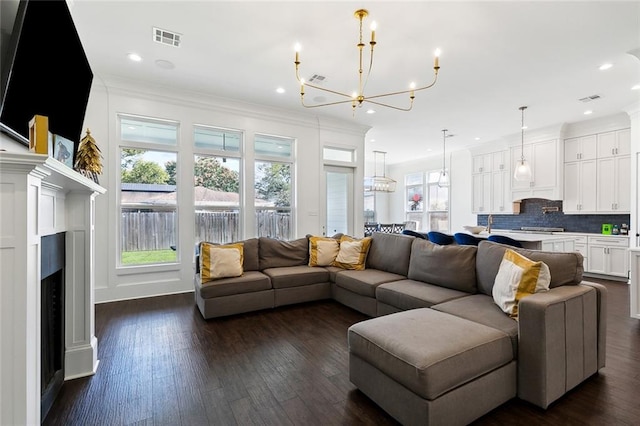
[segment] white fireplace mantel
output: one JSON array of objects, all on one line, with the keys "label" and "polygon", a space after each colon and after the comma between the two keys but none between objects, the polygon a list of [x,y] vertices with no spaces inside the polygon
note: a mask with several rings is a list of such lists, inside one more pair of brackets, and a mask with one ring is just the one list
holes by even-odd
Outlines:
[{"label": "white fireplace mantel", "polygon": [[106,192],[104,188],[48,156],[30,153],[0,152],[0,424],[40,425],[40,323],[41,319],[40,298],[41,265],[40,240],[42,236],[65,231],[65,380],[94,374],[98,365],[94,315],[94,223],[95,197]]}]

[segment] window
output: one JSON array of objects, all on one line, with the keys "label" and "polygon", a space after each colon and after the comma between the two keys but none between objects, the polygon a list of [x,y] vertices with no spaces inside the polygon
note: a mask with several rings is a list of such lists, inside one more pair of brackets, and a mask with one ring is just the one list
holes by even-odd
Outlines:
[{"label": "window", "polygon": [[405,214],[406,220],[416,222],[415,229],[422,229],[424,205],[424,174],[420,172],[411,174],[405,176]]},{"label": "window", "polygon": [[121,160],[120,179],[120,252],[119,265],[124,266],[168,263],[177,262],[177,191],[176,180],[178,123],[135,117],[120,116],[120,156]]},{"label": "window", "polygon": [[241,239],[241,180],[240,175],[242,132],[201,126],[195,126],[194,131],[194,146],[198,153],[194,157],[195,242],[208,241],[223,244]]},{"label": "window", "polygon": [[292,212],[293,155],[294,139],[264,135],[256,135],[254,143],[255,155],[255,173],[254,177],[255,197],[256,230],[257,236],[264,236],[286,240],[292,238],[293,233]]},{"label": "window", "polygon": [[323,147],[323,160],[328,161],[335,161],[345,163],[354,163],[355,159],[355,152],[353,149],[345,148]]},{"label": "window", "polygon": [[[438,180],[440,175],[440,171],[432,171],[424,173],[421,172],[409,174],[405,176],[405,216],[407,221],[416,221],[416,229],[428,231],[433,230],[445,232],[449,230],[449,217],[448,212],[449,196],[448,187],[442,188],[438,186]],[[426,177],[426,183],[423,181]],[[426,185],[426,193],[424,190]]]},{"label": "window", "polygon": [[441,171],[432,171],[427,173],[428,199],[428,221],[430,230],[445,232],[449,230],[449,217],[448,213],[449,195],[449,187],[438,187],[438,181]]},{"label": "window", "polygon": [[375,193],[370,191],[364,193],[364,223],[376,223],[375,204]]}]

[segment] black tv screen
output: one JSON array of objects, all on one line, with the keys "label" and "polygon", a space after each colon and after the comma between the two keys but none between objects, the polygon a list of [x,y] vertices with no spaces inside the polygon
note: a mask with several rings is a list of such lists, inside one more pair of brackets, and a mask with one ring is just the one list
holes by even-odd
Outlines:
[{"label": "black tv screen", "polygon": [[0,0],[2,17],[1,80],[0,130],[28,145],[28,123],[34,115],[43,115],[48,117],[50,132],[76,142],[80,140],[93,75],[70,12],[65,0]]}]

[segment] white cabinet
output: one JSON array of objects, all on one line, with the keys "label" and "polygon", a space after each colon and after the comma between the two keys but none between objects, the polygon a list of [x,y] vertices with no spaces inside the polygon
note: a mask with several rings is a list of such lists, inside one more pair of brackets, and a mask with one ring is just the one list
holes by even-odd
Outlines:
[{"label": "white cabinet", "polygon": [[[524,158],[530,163],[532,171],[532,177],[530,182],[518,181],[511,178],[512,200],[518,200],[528,198],[536,198],[557,199],[561,199],[561,189],[559,183],[559,167],[558,140],[552,140],[542,141],[524,145]],[[523,151],[520,146],[511,148],[511,160],[513,165],[521,159]]]},{"label": "white cabinet", "polygon": [[491,213],[491,181],[492,173],[479,173],[473,175],[472,179],[473,191],[473,212],[478,213]]},{"label": "white cabinet", "polygon": [[585,271],[588,271],[588,240],[587,236],[577,236],[574,241],[574,250],[582,254],[583,258],[583,267]]},{"label": "white cabinet", "polygon": [[596,189],[597,205],[598,212],[630,213],[630,155],[601,158],[597,159],[597,185]]},{"label": "white cabinet", "polygon": [[509,154],[509,150],[504,150],[486,154],[481,154],[473,156],[472,197],[473,195],[472,208],[474,213],[488,214],[489,213],[501,213],[505,214],[512,213],[512,205],[509,196],[509,169],[508,164]]},{"label": "white cabinet", "polygon": [[596,189],[598,181],[596,172],[597,166],[596,160],[584,160],[565,163],[564,170],[564,194],[563,209],[565,213],[592,213],[596,211]]},{"label": "white cabinet", "polygon": [[597,139],[596,135],[590,135],[574,138],[566,139],[564,143],[564,159],[565,163],[574,161],[595,159],[597,155]]},{"label": "white cabinet", "polygon": [[628,277],[629,269],[628,246],[629,242],[628,237],[604,237],[590,236],[588,239],[588,272],[623,277]]},{"label": "white cabinet", "polygon": [[623,129],[620,130],[603,133],[597,135],[597,154],[598,158],[602,158],[616,156],[630,155],[630,129]]},{"label": "white cabinet", "polygon": [[564,194],[563,203],[564,213],[570,214],[607,213],[625,214],[630,212],[630,134],[630,128],[568,139],[564,141]]},{"label": "white cabinet", "polygon": [[541,250],[547,251],[560,252],[571,252],[575,251],[575,238],[568,238],[566,239],[550,240],[546,241],[542,241],[541,246]]}]

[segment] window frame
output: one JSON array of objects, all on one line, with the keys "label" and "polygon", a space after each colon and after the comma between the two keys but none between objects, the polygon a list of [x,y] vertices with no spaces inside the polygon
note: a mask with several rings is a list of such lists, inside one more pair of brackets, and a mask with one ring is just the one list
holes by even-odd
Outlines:
[{"label": "window frame", "polygon": [[[117,129],[117,164],[119,164],[119,171],[116,175],[116,184],[117,190],[116,201],[118,216],[116,223],[117,232],[116,253],[116,275],[124,275],[142,273],[148,273],[150,269],[160,272],[177,270],[180,268],[181,256],[179,241],[180,233],[179,221],[180,215],[180,203],[178,202],[179,190],[180,154],[179,150],[181,125],[179,121],[130,114],[118,113],[116,117]],[[123,210],[122,199],[122,166],[121,162],[123,149],[134,149],[158,152],[166,152],[175,154],[176,168],[176,188],[175,223],[176,257],[175,261],[170,262],[135,264],[122,264],[123,242],[121,238],[122,230],[122,214]],[[122,119],[132,119],[136,121],[156,123],[169,123],[175,125],[176,135],[175,145],[122,139]],[[155,210],[146,205],[146,209]]]},{"label": "window frame", "polygon": [[[246,160],[245,155],[246,134],[243,130],[211,125],[199,124],[192,125],[193,146],[193,168],[190,174],[194,180],[194,191],[195,189],[195,171],[196,157],[210,157],[222,159],[229,159],[238,160],[238,175],[239,181],[238,194],[239,198],[237,208],[238,219],[237,240],[241,240],[244,235],[245,226],[244,219],[244,213],[246,208],[245,197],[245,178],[244,169]],[[225,150],[210,148],[196,146],[196,142],[195,133],[197,129],[207,129],[229,133],[238,134],[240,137],[239,147],[238,151],[232,150]],[[194,193],[193,214],[194,212],[193,225],[194,239],[198,240],[199,232],[196,227],[195,218],[197,207]],[[225,211],[230,209],[205,208],[202,210],[217,211]],[[200,242],[196,240],[194,244]],[[233,242],[228,241],[222,243]]]},{"label": "window frame", "polygon": [[[296,220],[295,216],[296,212],[296,159],[297,139],[292,137],[276,135],[266,133],[256,132],[253,141],[254,157],[253,161],[254,177],[253,185],[254,191],[254,199],[253,203],[254,213],[255,237],[260,237],[258,223],[258,210],[289,210],[290,222],[289,236],[285,239],[292,239],[296,232]],[[259,207],[255,205],[257,199],[255,190],[257,181],[255,171],[257,167],[258,163],[285,164],[289,164],[290,170],[290,207]],[[290,154],[286,157],[277,156],[258,153],[255,148],[258,137],[280,140],[290,143]]]}]

